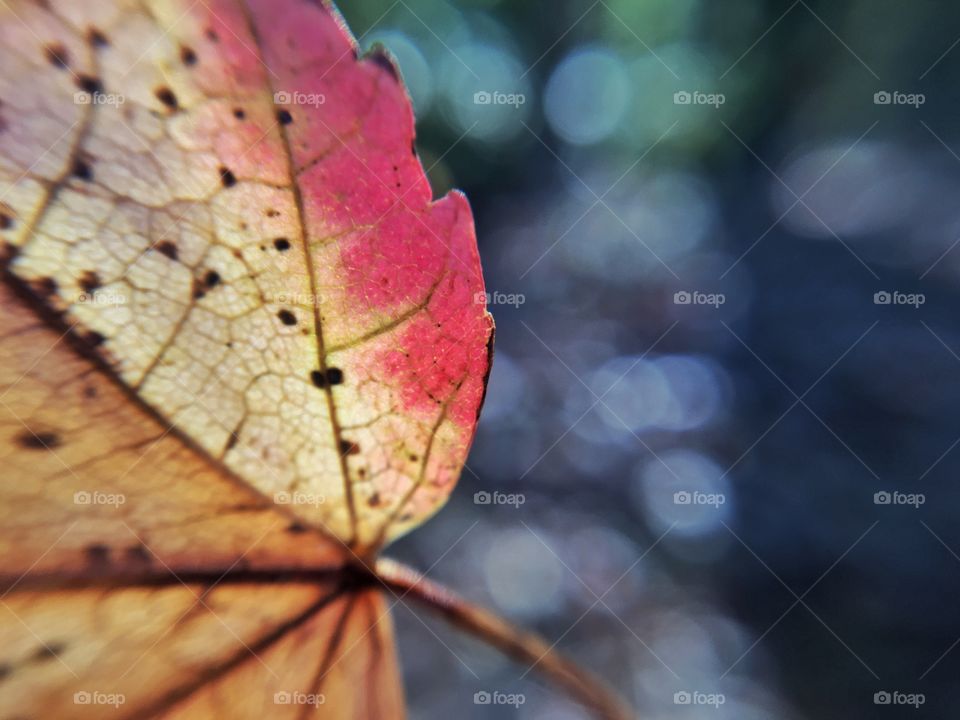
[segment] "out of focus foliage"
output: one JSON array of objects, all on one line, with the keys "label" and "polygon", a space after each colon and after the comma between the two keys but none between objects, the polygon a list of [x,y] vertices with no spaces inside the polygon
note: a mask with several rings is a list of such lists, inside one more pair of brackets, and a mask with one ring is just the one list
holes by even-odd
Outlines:
[{"label": "out of focus foliage", "polygon": [[[949,4],[870,0],[780,3],[755,0],[602,0],[595,2],[352,0],[340,5],[365,48],[382,41],[397,58],[418,110],[418,147],[438,194],[455,185],[471,196],[498,331],[496,360],[475,449],[451,507],[393,551],[538,630],[616,685],[648,717],[874,719],[876,692],[924,693],[925,704],[910,717],[951,717],[960,712],[957,594],[960,589],[958,503],[960,375],[960,202],[960,132],[957,128],[960,9]],[[472,643],[397,610],[415,717],[581,717],[524,671]],[[459,688],[525,693],[520,709],[475,704]],[[677,704],[675,692],[723,693],[721,707]],[[923,506],[875,504],[877,492],[923,493]],[[474,492],[522,493],[523,505],[474,502]],[[923,305],[874,302],[882,292],[922,295]],[[678,503],[678,491],[723,497],[723,504]],[[714,304],[682,304],[683,292],[714,298]]]}]

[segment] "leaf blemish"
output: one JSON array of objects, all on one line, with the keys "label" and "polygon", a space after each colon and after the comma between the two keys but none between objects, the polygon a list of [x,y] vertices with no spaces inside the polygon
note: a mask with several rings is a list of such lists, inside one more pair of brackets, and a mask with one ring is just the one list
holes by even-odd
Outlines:
[{"label": "leaf blemish", "polygon": [[98,48],[107,46],[109,42],[106,36],[98,29],[94,27],[91,27],[88,32],[88,40],[91,45]]},{"label": "leaf blemish", "polygon": [[178,109],[178,101],[176,96],[170,88],[165,86],[162,86],[155,89],[154,93],[158,100],[172,111]]},{"label": "leaf blemish", "polygon": [[148,550],[142,543],[138,545],[127,548],[125,552],[126,558],[130,561],[139,564],[149,564],[151,561],[151,556]]},{"label": "leaf blemish", "polygon": [[103,93],[103,86],[100,79],[89,75],[80,75],[77,79],[77,86],[82,90],[92,95]]},{"label": "leaf blemish", "polygon": [[101,280],[96,272],[88,270],[81,275],[79,282],[80,287],[87,293],[92,293],[101,287]]},{"label": "leaf blemish", "polygon": [[154,246],[156,250],[173,261],[178,261],[178,249],[175,243],[169,240],[163,240]]},{"label": "leaf blemish", "polygon": [[63,45],[59,43],[46,46],[45,51],[48,61],[53,65],[61,69],[68,69],[68,57],[67,52]]},{"label": "leaf blemish", "polygon": [[194,66],[197,62],[197,56],[194,50],[190,47],[181,45],[180,50],[180,58],[184,65],[189,66]]},{"label": "leaf blemish", "polygon": [[274,246],[278,251],[283,252],[290,248],[290,243],[288,239],[284,238],[278,238],[274,240]]},{"label": "leaf blemish", "polygon": [[84,551],[90,563],[101,565],[109,562],[109,556],[110,550],[106,545],[100,544],[93,544],[86,547]]},{"label": "leaf blemish", "polygon": [[312,371],[311,378],[316,386],[321,388],[338,385],[343,382],[343,372],[338,368],[332,367],[327,369],[325,373],[319,370]]},{"label": "leaf blemish", "polygon": [[85,181],[91,181],[93,176],[91,167],[89,163],[82,159],[77,159],[75,162],[72,170],[72,174],[79,179]]},{"label": "leaf blemish", "polygon": [[286,309],[282,309],[276,314],[280,320],[284,325],[291,326],[296,325],[297,321],[296,317],[293,313]]},{"label": "leaf blemish", "polygon": [[33,432],[28,430],[18,435],[18,441],[21,446],[27,449],[42,450],[50,450],[60,445],[60,438],[56,433],[50,432]]},{"label": "leaf blemish", "polygon": [[32,289],[40,296],[48,300],[58,292],[58,285],[55,279],[51,277],[44,277],[32,283]]},{"label": "leaf blemish", "polygon": [[37,649],[33,656],[33,660],[37,662],[42,662],[54,659],[63,654],[66,649],[66,644],[58,642],[44,643],[44,645]]},{"label": "leaf blemish", "polygon": [[223,166],[222,165],[219,169],[221,181],[222,185],[227,188],[233,187],[237,181],[235,176],[231,170]]}]

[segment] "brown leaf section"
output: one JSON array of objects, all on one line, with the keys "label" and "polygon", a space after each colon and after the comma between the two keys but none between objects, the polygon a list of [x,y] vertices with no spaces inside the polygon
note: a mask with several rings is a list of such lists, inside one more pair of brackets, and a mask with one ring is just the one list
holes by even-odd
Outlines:
[{"label": "brown leaf section", "polygon": [[126,389],[85,356],[85,345],[41,309],[32,291],[8,276],[0,286],[0,573],[0,717],[122,718],[403,717],[403,704],[390,622],[380,596],[348,569],[350,551],[318,531],[307,529],[271,502],[214,466],[207,458],[128,394]]}]

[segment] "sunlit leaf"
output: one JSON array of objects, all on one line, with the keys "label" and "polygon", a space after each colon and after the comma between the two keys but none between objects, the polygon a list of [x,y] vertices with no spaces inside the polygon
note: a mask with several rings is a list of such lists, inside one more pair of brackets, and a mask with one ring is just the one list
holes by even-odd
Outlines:
[{"label": "sunlit leaf", "polygon": [[6,716],[100,717],[111,698],[125,717],[401,717],[402,701],[387,609],[362,572],[344,571],[372,559],[382,545],[422,522],[446,501],[469,450],[484,390],[492,339],[469,205],[459,192],[435,201],[413,148],[413,117],[398,72],[383,52],[358,59],[355,42],[332,7],[305,1],[10,2],[0,4],[0,226],[4,274],[0,294],[0,553],[3,595],[0,604],[0,707]]}]

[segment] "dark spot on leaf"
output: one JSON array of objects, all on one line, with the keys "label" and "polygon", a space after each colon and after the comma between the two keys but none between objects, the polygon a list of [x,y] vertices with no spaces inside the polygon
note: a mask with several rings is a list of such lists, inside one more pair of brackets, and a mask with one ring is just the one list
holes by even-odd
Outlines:
[{"label": "dark spot on leaf", "polygon": [[293,120],[292,116],[288,110],[282,109],[277,111],[277,118],[278,122],[282,125],[286,125],[291,124]]},{"label": "dark spot on leaf", "polygon": [[194,278],[192,285],[192,297],[197,300],[201,299],[206,296],[206,291],[202,285],[200,281]]},{"label": "dark spot on leaf", "polygon": [[408,459],[412,462],[417,462],[419,459],[418,455],[414,454],[410,454]]},{"label": "dark spot on leaf", "polygon": [[162,86],[155,89],[154,93],[158,100],[171,110],[176,110],[178,107],[178,101],[176,96],[170,88],[166,86]]},{"label": "dark spot on leaf", "polygon": [[101,280],[96,272],[87,270],[83,274],[78,281],[81,288],[87,293],[92,293],[101,287]]},{"label": "dark spot on leaf", "polygon": [[223,186],[228,188],[234,186],[237,181],[232,171],[225,167],[221,166],[219,170],[221,179]]},{"label": "dark spot on leaf", "polygon": [[294,534],[301,534],[307,532],[307,527],[300,523],[294,522],[286,528],[287,532]]},{"label": "dark spot on leaf", "polygon": [[170,259],[176,261],[178,260],[178,249],[175,243],[169,240],[163,240],[154,246],[156,250]]},{"label": "dark spot on leaf", "polygon": [[149,551],[143,544],[128,547],[125,552],[126,559],[131,562],[137,564],[149,564],[151,561],[151,555]]},{"label": "dark spot on leaf", "polygon": [[345,439],[341,439],[339,444],[341,455],[355,455],[360,453],[360,446],[354,442]]},{"label": "dark spot on leaf", "polygon": [[92,76],[84,75],[80,75],[77,79],[77,86],[82,90],[92,95],[102,93],[103,91],[103,86],[100,79]]},{"label": "dark spot on leaf", "polygon": [[[235,447],[238,441],[238,436],[236,432],[232,432],[228,438],[225,448],[226,451],[228,451]],[[229,342],[228,347],[232,345]]]},{"label": "dark spot on leaf", "polygon": [[49,450],[59,446],[60,442],[59,436],[52,432],[33,432],[28,430],[21,433],[18,437],[18,441],[21,446],[27,449]]},{"label": "dark spot on leaf", "polygon": [[188,66],[194,66],[197,62],[197,56],[194,50],[190,47],[181,45],[180,50],[180,58],[183,63]]},{"label": "dark spot on leaf", "polygon": [[77,158],[74,163],[72,171],[72,174],[79,179],[86,181],[92,180],[93,174],[90,164],[85,160],[81,158]]},{"label": "dark spot on leaf", "polygon": [[327,369],[326,376],[328,383],[332,386],[341,384],[343,381],[343,372],[338,368],[332,367]]},{"label": "dark spot on leaf", "polygon": [[325,373],[319,370],[312,370],[311,377],[315,385],[320,388],[337,385],[343,383],[343,372],[338,368],[332,367],[327,369]]},{"label": "dark spot on leaf", "polygon": [[288,239],[284,238],[278,238],[274,240],[274,245],[277,250],[282,252],[288,250],[290,247],[290,243]]},{"label": "dark spot on leaf", "polygon": [[97,396],[97,390],[95,386],[88,386],[84,388],[83,394],[87,398],[93,398]]},{"label": "dark spot on leaf", "polygon": [[36,662],[42,662],[55,659],[66,651],[66,645],[61,642],[50,642],[42,645],[34,654],[32,659]]},{"label": "dark spot on leaf", "polygon": [[281,309],[277,314],[278,317],[283,324],[289,326],[295,325],[297,322],[296,316],[291,312],[285,309]]},{"label": "dark spot on leaf", "polygon": [[6,230],[11,228],[13,225],[13,218],[8,214],[4,212],[0,212],[0,229]]},{"label": "dark spot on leaf", "polygon": [[378,507],[381,503],[381,499],[379,493],[375,492],[368,498],[368,505],[371,507]]},{"label": "dark spot on leaf", "polygon": [[233,110],[233,114],[236,119],[241,120],[245,119],[246,115],[245,111],[241,108],[236,108]]},{"label": "dark spot on leaf", "polygon": [[44,277],[33,282],[31,286],[35,293],[43,298],[48,299],[55,295],[58,291],[58,285],[55,279],[51,277]]},{"label": "dark spot on leaf", "polygon": [[204,277],[204,283],[208,288],[212,288],[218,285],[221,281],[221,277],[217,272],[213,270],[209,270]]},{"label": "dark spot on leaf", "polygon": [[266,216],[269,217],[275,217],[279,216],[280,212],[274,209],[270,208],[265,211]]},{"label": "dark spot on leaf", "polygon": [[219,42],[219,37],[215,30],[208,28],[205,33],[206,37],[212,42]]},{"label": "dark spot on leaf", "polygon": [[94,331],[88,331],[82,338],[83,341],[87,343],[90,347],[95,348],[103,345],[106,339],[101,333]]},{"label": "dark spot on leaf", "polygon": [[103,565],[109,562],[110,549],[105,545],[101,544],[93,544],[86,547],[84,552],[88,560],[91,564]]},{"label": "dark spot on leaf", "polygon": [[61,69],[68,69],[68,55],[66,50],[62,44],[58,43],[49,45],[44,49],[48,60],[51,64]]},{"label": "dark spot on leaf", "polygon": [[87,38],[89,43],[94,47],[98,47],[98,48],[107,46],[109,42],[106,36],[98,29],[94,27],[91,27],[88,32]]}]

